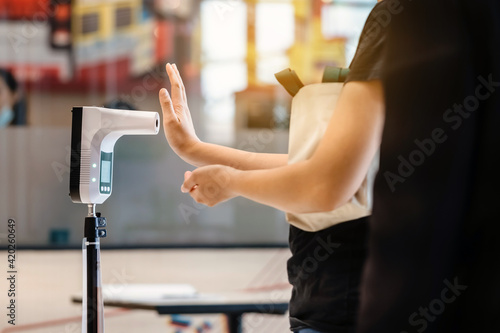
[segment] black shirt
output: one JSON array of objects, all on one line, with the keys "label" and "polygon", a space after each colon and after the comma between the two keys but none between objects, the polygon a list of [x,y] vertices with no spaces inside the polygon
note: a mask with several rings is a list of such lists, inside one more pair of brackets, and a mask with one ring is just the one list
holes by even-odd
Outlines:
[{"label": "black shirt", "polygon": [[387,13],[390,13],[387,7],[387,2],[383,1],[376,4],[374,8],[368,17],[362,32],[355,55],[350,66],[350,72],[345,82],[356,81],[365,81],[381,79],[382,70],[384,58],[386,40],[387,18]]},{"label": "black shirt", "polygon": [[500,332],[500,248],[499,244],[500,224],[497,207],[500,201],[499,155],[500,149],[500,2],[496,0],[450,0],[446,1],[424,0],[405,0],[400,3],[405,9],[393,17],[387,33],[387,53],[382,76],[386,103],[386,118],[381,147],[380,166],[375,185],[373,214],[370,223],[369,254],[363,279],[359,326],[359,333],[449,333],[465,333]]},{"label": "black shirt", "polygon": [[[325,333],[350,333],[354,331],[357,314],[360,278],[366,254],[366,239],[368,224],[368,218],[362,218],[357,220],[345,222],[317,232],[305,232],[291,225],[289,239],[292,256],[288,262],[288,271],[289,281],[293,285],[292,296],[290,303],[290,322],[292,331],[304,328],[312,328]],[[361,34],[359,45],[355,56],[350,67],[351,71],[346,81],[366,81],[380,78],[385,41],[385,27],[380,19],[387,9],[385,3],[381,2],[376,5],[369,16]]]}]

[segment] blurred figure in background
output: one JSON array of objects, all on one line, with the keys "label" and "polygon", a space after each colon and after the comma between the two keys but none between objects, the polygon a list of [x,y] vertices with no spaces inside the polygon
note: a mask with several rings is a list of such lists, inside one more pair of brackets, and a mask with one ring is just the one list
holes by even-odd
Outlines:
[{"label": "blurred figure in background", "polygon": [[9,126],[10,125],[27,125],[26,112],[26,103],[21,97],[18,83],[10,71],[0,69],[0,128]]}]

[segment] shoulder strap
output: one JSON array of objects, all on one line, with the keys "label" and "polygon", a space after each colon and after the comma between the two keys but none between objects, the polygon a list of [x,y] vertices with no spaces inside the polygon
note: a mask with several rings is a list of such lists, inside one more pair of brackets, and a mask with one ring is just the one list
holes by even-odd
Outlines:
[{"label": "shoulder strap", "polygon": [[346,78],[350,71],[348,68],[341,68],[329,66],[327,66],[324,71],[322,82],[324,83],[329,82],[345,82]]},{"label": "shoulder strap", "polygon": [[295,96],[298,92],[304,85],[299,78],[295,72],[289,68],[286,69],[281,71],[275,74],[275,76],[278,81],[287,91],[290,95]]},{"label": "shoulder strap", "polygon": [[[299,78],[295,71],[288,68],[275,74],[275,76],[278,81],[287,91],[291,96],[295,96],[298,92],[304,85]],[[348,68],[342,68],[327,66],[324,71],[322,82],[324,83],[331,82],[345,82],[346,78],[350,71]]]}]

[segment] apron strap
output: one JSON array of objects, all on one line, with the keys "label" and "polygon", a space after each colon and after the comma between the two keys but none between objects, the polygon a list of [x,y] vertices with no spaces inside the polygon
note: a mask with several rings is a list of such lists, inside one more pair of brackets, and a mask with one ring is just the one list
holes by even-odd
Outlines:
[{"label": "apron strap", "polygon": [[[299,78],[295,71],[288,68],[274,74],[278,81],[286,90],[293,98],[298,92],[304,85]],[[346,78],[350,71],[348,68],[342,68],[327,66],[324,71],[322,82],[324,83],[333,82],[345,82]]]},{"label": "apron strap", "polygon": [[304,85],[301,81],[293,69],[288,68],[286,69],[281,71],[277,73],[275,73],[275,76],[278,81],[286,90],[291,96],[295,96],[298,92]]},{"label": "apron strap", "polygon": [[329,66],[327,66],[324,71],[322,82],[324,83],[331,82],[345,82],[346,78],[350,71],[348,68],[341,68]]}]

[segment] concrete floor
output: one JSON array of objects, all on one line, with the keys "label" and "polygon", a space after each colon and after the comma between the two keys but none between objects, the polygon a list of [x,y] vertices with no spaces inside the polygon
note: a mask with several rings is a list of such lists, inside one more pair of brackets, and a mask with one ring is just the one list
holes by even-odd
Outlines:
[{"label": "concrete floor", "polygon": [[[184,283],[193,285],[199,292],[210,293],[241,291],[250,288],[261,288],[271,286],[275,295],[286,298],[290,291],[286,276],[286,261],[290,255],[289,249],[211,249],[171,250],[155,249],[151,250],[103,250],[101,254],[103,284]],[[5,277],[1,279],[0,288],[2,314],[0,324],[0,333],[15,332],[46,333],[72,333],[81,332],[81,305],[70,302],[71,296],[80,294],[82,281],[82,251],[18,251],[16,255],[17,264],[16,299],[16,326],[8,325],[6,313],[8,282]],[[140,310],[127,310],[105,307],[105,329],[107,333],[138,332],[179,332],[186,333],[195,332],[195,327],[177,331],[170,324],[169,316],[159,316],[154,311]],[[250,314],[245,316],[243,324],[245,333],[256,332],[288,332],[288,317]],[[219,315],[188,316],[197,325],[206,320],[213,324],[212,333],[226,332],[224,317]],[[5,253],[4,268],[7,273],[7,257]]]}]

